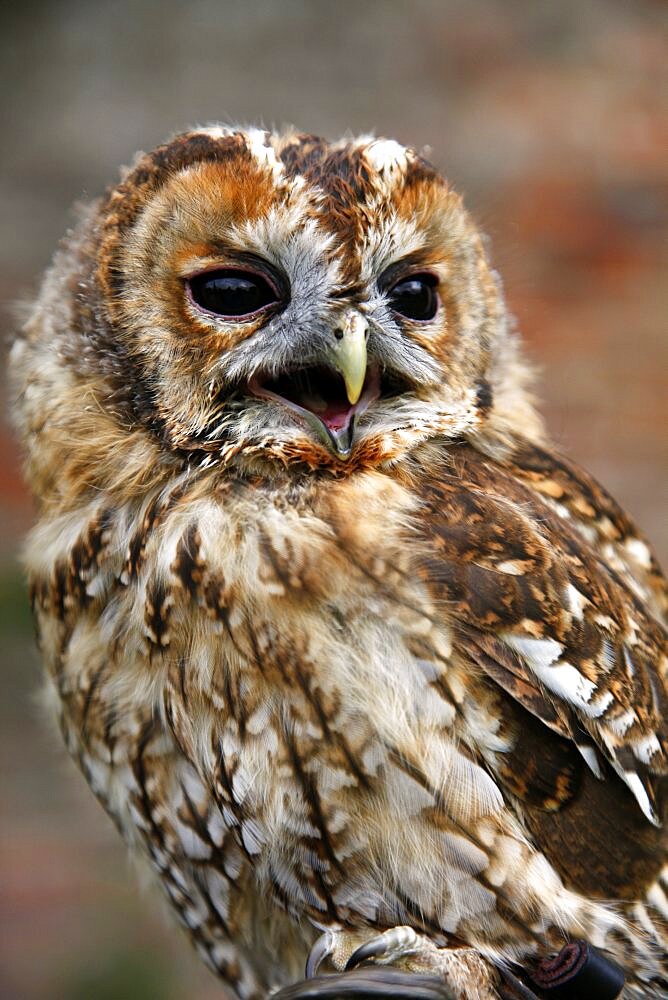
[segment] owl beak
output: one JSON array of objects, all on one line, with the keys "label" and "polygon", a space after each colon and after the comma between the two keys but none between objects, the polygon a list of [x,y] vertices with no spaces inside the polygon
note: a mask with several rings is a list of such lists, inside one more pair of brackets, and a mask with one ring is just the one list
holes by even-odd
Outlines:
[{"label": "owl beak", "polygon": [[339,327],[334,331],[334,340],[329,349],[328,354],[330,362],[343,378],[349,403],[353,406],[357,403],[361,395],[367,372],[367,347],[368,325],[366,319],[356,311],[352,310],[347,313]]}]

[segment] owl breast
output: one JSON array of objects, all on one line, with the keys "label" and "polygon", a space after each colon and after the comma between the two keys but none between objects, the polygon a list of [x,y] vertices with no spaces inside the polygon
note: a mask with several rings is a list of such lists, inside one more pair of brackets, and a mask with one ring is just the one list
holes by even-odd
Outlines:
[{"label": "owl breast", "polygon": [[[455,929],[462,914],[461,883],[467,868],[481,866],[474,846],[455,834],[458,823],[468,828],[498,806],[499,792],[459,740],[468,735],[454,719],[465,688],[452,662],[447,686],[441,678],[453,655],[447,626],[434,623],[434,612],[405,552],[415,506],[402,486],[374,473],[320,491],[312,485],[285,491],[249,489],[240,483],[159,494],[136,510],[88,510],[85,530],[56,554],[50,583],[35,582],[43,631],[57,631],[60,656],[49,665],[63,706],[69,740],[96,791],[126,830],[134,830],[146,777],[137,759],[149,744],[153,784],[147,792],[162,802],[162,825],[171,823],[170,857],[205,860],[227,838],[226,864],[238,867],[250,860],[260,886],[291,912],[338,923],[356,919],[386,926],[406,918],[405,885],[425,912],[434,912],[434,927]],[[54,557],[54,539],[69,538],[62,518],[39,529],[32,546]],[[434,823],[441,793],[448,797],[447,818]],[[495,740],[491,720],[486,742]],[[70,525],[83,523],[78,511]],[[189,800],[197,822],[183,804]]]}]

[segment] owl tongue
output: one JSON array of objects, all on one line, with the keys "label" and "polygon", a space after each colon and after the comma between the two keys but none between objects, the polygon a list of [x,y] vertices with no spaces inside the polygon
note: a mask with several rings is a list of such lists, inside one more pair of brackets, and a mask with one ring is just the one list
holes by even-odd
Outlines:
[{"label": "owl tongue", "polygon": [[349,421],[354,411],[353,407],[345,397],[343,400],[328,401],[325,409],[317,409],[311,406],[305,401],[302,405],[316,413],[327,427],[333,430],[339,430],[345,426]]},{"label": "owl tongue", "polygon": [[343,412],[338,412],[329,406],[325,413],[321,413],[320,416],[323,421],[330,429],[339,430],[347,424],[353,412],[353,408],[348,404],[347,408]]}]

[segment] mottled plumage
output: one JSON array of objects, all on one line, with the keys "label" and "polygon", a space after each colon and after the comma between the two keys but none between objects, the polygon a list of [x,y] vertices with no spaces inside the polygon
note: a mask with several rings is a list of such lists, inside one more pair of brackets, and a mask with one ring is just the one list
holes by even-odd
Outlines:
[{"label": "mottled plumage", "polygon": [[312,136],[213,127],[188,133],[144,156],[89,210],[60,249],[12,358],[17,417],[40,514],[25,555],[50,693],[70,753],[131,846],[149,860],[203,958],[244,999],[300,979],[312,945],[340,970],[356,947],[394,927],[412,928],[390,939],[386,956],[405,968],[440,973],[460,998],[498,996],[500,968],[526,968],[574,938],[588,940],[626,970],[626,997],[665,997],[668,884],[665,589],[660,571],[632,522],[595,481],[550,449],[526,388],[527,375],[484,244],[456,194],[422,157],[396,143],[365,138],[330,144]]}]

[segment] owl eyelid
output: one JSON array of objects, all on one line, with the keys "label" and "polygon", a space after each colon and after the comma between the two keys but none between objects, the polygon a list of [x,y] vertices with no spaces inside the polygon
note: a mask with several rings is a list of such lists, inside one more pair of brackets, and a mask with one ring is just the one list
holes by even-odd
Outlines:
[{"label": "owl eyelid", "polygon": [[437,288],[440,284],[440,278],[435,272],[428,270],[417,268],[413,270],[401,271],[396,278],[393,274],[388,282],[378,283],[385,295],[389,295],[399,285],[407,281],[419,279],[423,280],[432,287]]},{"label": "owl eyelid", "polygon": [[435,267],[423,264],[420,260],[412,256],[390,263],[379,276],[376,283],[380,291],[386,294],[402,281],[423,276],[436,285],[440,285],[443,276]]},{"label": "owl eyelid", "polygon": [[236,272],[242,275],[246,274],[258,277],[265,281],[278,296],[284,296],[285,292],[284,286],[285,282],[278,278],[271,267],[258,262],[255,258],[249,259],[235,257],[233,261],[223,259],[210,262],[194,269],[181,274],[183,280],[188,281],[206,274],[210,274],[222,271]]}]

